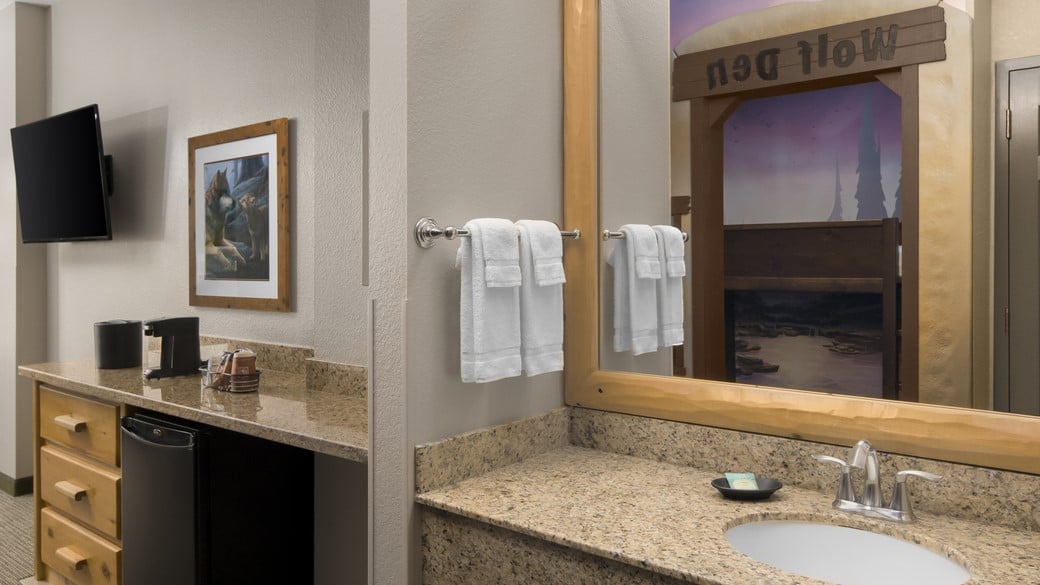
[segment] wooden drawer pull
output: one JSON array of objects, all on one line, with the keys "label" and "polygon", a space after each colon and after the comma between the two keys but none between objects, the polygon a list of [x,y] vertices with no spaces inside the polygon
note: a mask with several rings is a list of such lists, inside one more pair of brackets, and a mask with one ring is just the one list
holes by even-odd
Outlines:
[{"label": "wooden drawer pull", "polygon": [[77,433],[86,430],[87,425],[87,421],[76,417],[72,415],[61,415],[54,417],[54,422],[60,427],[72,432],[76,432]]},{"label": "wooden drawer pull", "polygon": [[73,547],[72,546],[58,548],[55,552],[56,555],[71,568],[78,571],[87,565],[88,558]]},{"label": "wooden drawer pull", "polygon": [[55,490],[65,496],[76,501],[80,501],[87,496],[87,490],[86,488],[69,481],[59,481],[54,484]]}]

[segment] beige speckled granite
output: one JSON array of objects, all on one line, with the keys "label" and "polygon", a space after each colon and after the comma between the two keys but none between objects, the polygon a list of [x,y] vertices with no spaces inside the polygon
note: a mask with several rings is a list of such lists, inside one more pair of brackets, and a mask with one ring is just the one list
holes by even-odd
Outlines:
[{"label": "beige speckled granite", "polygon": [[[786,484],[814,490],[833,496],[837,486],[838,471],[835,465],[816,463],[810,456],[817,453],[846,458],[849,449],[831,445],[579,408],[572,408],[570,441],[574,445],[682,465],[720,471],[750,471],[780,479]],[[1013,528],[1040,531],[1040,477],[1032,475],[881,453],[883,492],[889,495],[895,470],[918,469],[942,475],[944,480],[937,482],[913,482],[911,490],[916,510],[999,524]]]},{"label": "beige speckled granite", "polygon": [[367,368],[363,367],[319,360],[315,358],[307,358],[306,363],[307,387],[313,390],[328,392],[360,398],[367,398]]},{"label": "beige speckled granite", "polygon": [[[924,513],[910,526],[839,513],[830,507],[830,498],[816,491],[787,486],[766,502],[734,502],[722,499],[708,483],[719,473],[569,445],[416,497],[422,504],[553,543],[659,573],[686,582],[709,584],[779,583],[819,583],[786,573],[745,557],[730,546],[723,535],[726,528],[755,519],[787,519],[812,520],[870,529],[916,542],[962,563],[973,575],[972,584],[1001,585],[1012,583],[1040,583],[1040,533]],[[485,554],[501,554],[489,548]],[[528,554],[518,548],[516,555]]]},{"label": "beige speckled granite", "polygon": [[[274,344],[266,342],[235,339],[202,335],[200,339],[200,345],[209,345],[226,344],[229,350],[248,348],[254,351],[257,355],[258,368],[262,370],[268,369],[295,374],[305,375],[307,367],[306,360],[314,356],[314,350],[308,347]],[[209,356],[202,355],[203,360]]]},{"label": "beige speckled granite", "polygon": [[19,367],[19,374],[47,384],[104,400],[139,407],[358,462],[368,462],[367,400],[331,393],[307,391],[303,373],[285,373],[268,364],[262,368],[261,386],[259,392],[234,394],[203,388],[197,375],[145,381],[140,368],[96,370],[92,359],[71,362],[38,364]]},{"label": "beige speckled granite", "polygon": [[561,408],[550,412],[487,428],[474,431],[439,441],[415,447],[415,473],[416,491],[421,492],[437,489],[489,471],[496,468],[523,460],[529,456],[568,445],[568,409]]},{"label": "beige speckled granite", "polygon": [[677,585],[680,581],[602,557],[586,554],[579,551],[437,510],[428,508],[423,511],[421,524],[423,561],[421,582],[425,585],[483,585],[494,583],[498,585],[528,584],[551,585]]}]

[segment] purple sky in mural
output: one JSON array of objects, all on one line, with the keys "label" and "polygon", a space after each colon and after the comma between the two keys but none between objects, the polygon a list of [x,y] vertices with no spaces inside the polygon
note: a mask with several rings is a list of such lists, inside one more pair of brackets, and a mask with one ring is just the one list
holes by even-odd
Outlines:
[{"label": "purple sky in mural", "polygon": [[725,223],[730,224],[817,221],[827,220],[833,207],[835,187],[835,158],[839,168],[844,220],[855,219],[857,210],[856,193],[860,121],[866,99],[871,99],[874,131],[880,145],[882,183],[886,197],[885,206],[891,216],[901,168],[901,129],[900,98],[881,84],[875,82],[831,89],[745,101],[727,121],[724,129],[725,193]]},{"label": "purple sky in mural", "polygon": [[[677,44],[689,35],[699,29],[729,17],[773,6],[802,1],[807,2],[815,2],[820,0],[670,0],[670,47],[675,48]],[[967,11],[965,0],[947,0],[947,4]]]},{"label": "purple sky in mural", "polygon": [[673,48],[690,34],[703,27],[733,16],[777,5],[786,4],[804,0],[670,0],[670,47]]},{"label": "purple sky in mural", "polygon": [[[835,156],[839,166],[844,219],[854,219],[857,211],[856,199],[859,124],[866,92],[871,95],[875,132],[881,144],[881,170],[887,210],[891,215],[901,168],[901,122],[899,97],[878,83],[745,102],[727,122],[725,136],[725,221],[729,224],[827,220],[833,206],[835,183]],[[819,0],[670,0],[670,43],[673,48],[694,31],[730,17],[783,4]]]}]

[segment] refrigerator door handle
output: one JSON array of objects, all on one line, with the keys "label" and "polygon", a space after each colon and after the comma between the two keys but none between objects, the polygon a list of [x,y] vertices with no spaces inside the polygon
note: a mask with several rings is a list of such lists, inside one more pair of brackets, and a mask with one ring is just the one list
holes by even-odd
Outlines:
[{"label": "refrigerator door handle", "polygon": [[166,426],[162,427],[156,426],[131,417],[124,417],[120,424],[127,437],[151,447],[179,449],[195,449],[195,434]]}]

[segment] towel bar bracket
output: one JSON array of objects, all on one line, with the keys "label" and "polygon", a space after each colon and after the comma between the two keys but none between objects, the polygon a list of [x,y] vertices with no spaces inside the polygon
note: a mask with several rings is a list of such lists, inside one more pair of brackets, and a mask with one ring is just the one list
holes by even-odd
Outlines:
[{"label": "towel bar bracket", "polygon": [[[451,226],[441,229],[434,219],[427,217],[422,217],[416,223],[414,232],[417,245],[425,249],[433,246],[437,238],[442,237],[451,240],[463,234],[459,234],[457,229]],[[468,235],[468,230],[461,230],[461,231]]]}]

